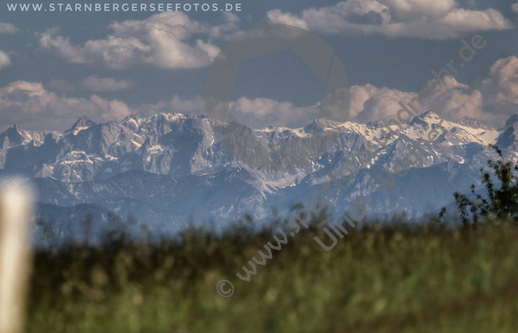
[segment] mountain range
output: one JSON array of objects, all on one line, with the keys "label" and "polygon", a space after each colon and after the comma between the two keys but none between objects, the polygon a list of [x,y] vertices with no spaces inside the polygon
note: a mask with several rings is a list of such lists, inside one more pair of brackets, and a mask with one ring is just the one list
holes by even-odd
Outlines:
[{"label": "mountain range", "polygon": [[[0,176],[23,175],[37,190],[38,206],[37,218],[49,221],[64,228],[92,214],[107,224],[109,211],[117,214],[123,221],[130,220],[146,223],[152,230],[163,232],[179,230],[191,221],[213,221],[219,226],[247,214],[258,220],[271,215],[274,208],[283,213],[298,202],[306,203],[322,189],[321,183],[329,181],[328,173],[331,169],[335,175],[347,163],[344,157],[354,158],[374,136],[381,137],[385,124],[379,121],[364,124],[348,122],[339,126],[341,133],[335,144],[319,159],[296,170],[269,171],[256,169],[236,160],[214,138],[210,118],[173,113],[143,118],[132,116],[117,122],[96,123],[83,117],[64,133],[27,131],[15,125],[0,134]],[[399,129],[369,165],[357,172],[352,180],[345,182],[337,195],[329,197],[330,212],[338,212],[352,207],[354,197],[368,197],[375,205],[375,214],[405,212],[410,216],[417,216],[436,211],[453,201],[452,193],[458,191],[467,193],[471,184],[480,184],[480,168],[487,166],[487,160],[496,158],[494,150],[487,146],[494,143],[503,149],[505,158],[516,160],[518,156],[517,136],[518,115],[511,116],[503,128],[491,128],[474,119],[464,118],[459,123],[445,120],[431,110],[416,117]],[[383,174],[385,167],[392,168],[421,139],[426,139],[429,131],[439,125],[449,130],[444,133],[440,144],[435,144],[420,169],[411,169],[405,177],[395,177],[396,185],[386,194],[375,191],[367,183],[376,181],[376,175]],[[274,125],[263,129],[248,129],[264,146],[271,146],[290,139],[309,135],[315,123],[305,127],[294,129]],[[305,150],[306,142],[294,147],[294,152]]]}]

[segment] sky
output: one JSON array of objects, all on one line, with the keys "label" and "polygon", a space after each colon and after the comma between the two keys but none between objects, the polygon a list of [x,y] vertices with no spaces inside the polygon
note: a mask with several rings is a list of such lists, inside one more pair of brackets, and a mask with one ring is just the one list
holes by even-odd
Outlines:
[{"label": "sky", "polygon": [[[39,5],[37,2],[0,2],[0,131],[17,123],[22,129],[66,131],[82,115],[98,122],[120,120],[132,114],[145,117],[161,112],[178,112],[196,115],[205,114],[203,99],[205,81],[213,60],[222,48],[239,33],[261,25],[280,23],[293,25],[309,30],[324,39],[343,63],[351,86],[351,106],[349,120],[359,122],[386,120],[394,116],[400,108],[397,101],[409,102],[434,78],[432,70],[439,72],[451,59],[458,74],[446,79],[441,89],[424,106],[449,120],[460,121],[465,117],[477,119],[493,127],[502,126],[510,115],[518,113],[518,1],[458,0],[408,0],[284,1],[258,0],[233,2],[226,12],[225,2],[208,2],[210,10],[193,9],[195,2],[169,3],[173,10],[178,3],[180,11],[167,11],[167,1],[101,2],[102,11],[85,11],[84,5],[97,2],[81,1],[44,1],[40,10],[21,10],[23,4]],[[326,84],[290,49],[242,61],[229,110],[243,123],[254,128],[275,125],[298,127],[307,124],[317,116]],[[480,35],[486,43],[462,69],[459,55],[464,40],[470,43],[474,35]],[[164,11],[157,11],[162,2]],[[156,11],[150,12],[152,3]]]}]

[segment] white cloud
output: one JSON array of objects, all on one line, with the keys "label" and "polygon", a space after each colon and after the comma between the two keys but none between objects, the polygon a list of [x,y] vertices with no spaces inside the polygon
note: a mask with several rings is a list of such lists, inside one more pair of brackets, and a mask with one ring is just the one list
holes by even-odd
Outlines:
[{"label": "white cloud", "polygon": [[[371,85],[351,86],[351,119],[360,122],[366,122],[378,120],[386,120],[396,117],[397,113],[401,108],[398,102],[400,101],[407,105],[414,98],[418,96],[416,92],[405,92],[394,89],[382,88],[377,88]],[[481,93],[479,90],[472,90],[466,85],[458,83],[455,79],[451,79],[447,77],[445,79],[446,85],[430,99],[422,98],[425,106],[420,105],[418,101],[414,103],[415,107],[421,112],[432,110],[447,119],[458,121],[465,116],[481,119],[483,104]]]},{"label": "white cloud", "polygon": [[290,127],[300,127],[306,125],[315,119],[318,115],[319,109],[318,105],[303,107],[296,107],[290,102],[281,102],[266,98],[258,98],[251,100],[245,97],[241,97],[237,101],[230,104],[230,112],[242,123],[254,128],[263,128],[267,126],[274,125]]},{"label": "white cloud", "polygon": [[[238,31],[238,18],[232,14],[226,14],[223,19],[223,24],[212,27],[208,25],[191,19],[185,14],[181,12],[166,12],[149,17],[144,20],[131,20],[113,23],[108,26],[113,32],[104,39],[90,40],[82,45],[73,45],[69,38],[57,35],[55,30],[50,30],[39,34],[39,41],[41,47],[57,54],[72,63],[99,63],[113,69],[120,69],[142,64],[147,64],[162,68],[197,68],[209,65],[221,49],[212,43],[212,38],[228,39]],[[201,37],[194,39],[194,35]],[[205,35],[205,40],[200,38]]]},{"label": "white cloud", "polygon": [[[276,125],[290,127],[298,127],[307,125],[317,117],[319,110],[319,105],[303,107],[296,107],[290,102],[281,102],[266,98],[249,99],[245,97],[241,97],[236,101],[230,102],[229,111],[244,125],[254,128],[261,128],[272,125]],[[197,115],[201,115],[205,114],[205,110],[204,101],[202,96],[196,96],[191,99],[183,99],[175,95],[171,101],[164,101],[153,104],[143,105],[139,107],[139,114],[143,116],[150,116],[156,113],[161,113],[176,112]]]},{"label": "white cloud", "polygon": [[89,99],[81,98],[68,98],[46,90],[41,83],[21,81],[16,81],[0,89],[0,112],[2,119],[2,124],[9,125],[16,123],[28,129],[49,130],[65,130],[76,120],[81,116],[86,116],[95,121],[100,121],[119,120],[131,114],[131,111],[125,103],[117,100],[105,100],[96,95],[92,95]]},{"label": "white cloud", "polygon": [[[512,56],[497,61],[490,69],[488,76],[477,85],[473,87],[460,83],[453,78],[445,77],[446,85],[429,99],[422,97],[425,107],[415,101],[415,105],[420,112],[432,110],[446,119],[459,122],[463,117],[475,118],[495,127],[502,126],[509,116],[518,112],[518,57]],[[290,102],[282,102],[267,98],[250,99],[243,97],[230,103],[229,110],[240,122],[253,128],[261,128],[271,125],[277,125],[289,127],[298,127],[306,125],[315,119],[318,115],[320,104],[299,107]],[[349,115],[349,120],[362,123],[380,120],[385,121],[396,116],[400,108],[399,101],[406,104],[419,95],[415,92],[407,92],[385,87],[379,88],[369,84],[359,86],[355,85],[351,86],[351,103]],[[160,112],[176,112],[200,115],[205,113],[203,97],[197,96],[191,99],[183,99],[175,95],[172,100],[139,107],[139,115],[148,116]]]},{"label": "white cloud", "polygon": [[0,22],[0,34],[14,34],[18,32],[20,30],[11,24]]},{"label": "white cloud", "polygon": [[482,97],[481,93],[478,89],[473,89],[466,85],[459,83],[455,79],[445,78],[446,86],[436,95],[430,101],[426,101],[426,106],[424,107],[419,106],[419,110],[432,110],[445,118],[449,120],[459,121],[464,117],[476,118],[491,125],[495,125],[497,124],[490,114],[483,114],[483,107],[486,102]]},{"label": "white cloud", "polygon": [[368,122],[374,120],[381,120],[393,116],[399,109],[398,101],[410,99],[417,95],[416,93],[399,91],[394,89],[390,89],[385,87],[381,88],[377,88],[367,83],[366,85],[360,86],[355,85],[351,86],[351,105],[349,115],[350,118],[358,122]]},{"label": "white cloud", "polygon": [[303,19],[298,17],[298,16],[288,13],[282,13],[280,10],[277,9],[269,11],[267,13],[268,20],[272,23],[277,23],[295,26],[304,29],[309,30],[308,23]]},{"label": "white cloud", "polygon": [[348,0],[332,6],[304,9],[300,14],[284,13],[278,9],[267,12],[267,16],[270,23],[280,23],[292,25],[326,34],[369,35],[384,35],[390,37],[399,37],[437,39],[441,40],[463,36],[469,33],[488,30],[500,30],[513,28],[515,26],[499,12],[493,9],[479,10],[469,10],[461,8],[455,0],[440,0],[436,1],[418,0]]},{"label": "white cloud", "polygon": [[[86,116],[97,122],[122,119],[132,113],[142,116],[149,116],[159,112],[177,112],[198,115],[205,114],[203,96],[184,99],[176,95],[171,100],[137,106],[130,109],[124,102],[116,100],[107,100],[95,95],[85,98],[71,98],[45,90],[41,83],[16,81],[0,89],[0,114],[4,125],[16,123],[30,129],[66,130],[79,116]],[[496,61],[490,69],[487,77],[474,87],[457,82],[454,78],[445,78],[446,85],[430,99],[424,99],[426,106],[414,103],[421,112],[432,110],[448,120],[459,121],[465,116],[478,119],[492,126],[502,126],[509,116],[518,112],[518,57],[513,56]],[[319,103],[308,106],[296,106],[290,102],[277,101],[267,98],[250,99],[242,97],[230,104],[230,112],[242,123],[253,128],[260,128],[271,125],[278,125],[290,127],[304,126],[317,117],[319,110]],[[351,99],[350,120],[360,122],[386,120],[395,116],[400,108],[398,102],[409,103],[411,99],[417,96],[417,92],[406,92],[384,87],[380,88],[367,84],[361,86],[355,85],[351,86]]]},{"label": "white cloud", "polygon": [[171,108],[172,108],[173,112],[187,113],[198,114],[204,114],[204,103],[203,98],[199,95],[190,100],[182,100],[179,96],[175,95],[172,100],[170,104]]},{"label": "white cloud", "polygon": [[197,115],[203,115],[205,112],[204,102],[203,97],[198,95],[190,99],[182,99],[179,95],[174,95],[171,101],[161,101],[154,104],[144,104],[138,107],[138,114],[142,116],[151,116],[157,113],[173,113],[171,112]]},{"label": "white cloud", "polygon": [[0,69],[1,69],[10,65],[11,63],[10,58],[8,54],[2,51],[0,51]]},{"label": "white cloud", "polygon": [[[414,103],[420,111],[432,110],[449,120],[459,121],[465,116],[478,119],[492,126],[501,126],[510,115],[518,113],[518,57],[513,56],[496,61],[490,69],[488,76],[477,85],[472,87],[460,83],[453,78],[445,77],[446,85],[430,99],[423,99],[426,105],[421,107],[418,102]],[[398,90],[385,88],[377,88],[371,85],[351,86],[351,119],[361,122],[367,122],[373,120],[385,120],[395,117],[400,108],[397,102],[407,103],[418,94],[413,92],[403,92]]]},{"label": "white cloud", "polygon": [[512,11],[518,14],[518,3],[514,3],[513,5],[512,3],[511,9]]},{"label": "white cloud", "polygon": [[122,80],[117,80],[113,78],[100,78],[96,76],[89,76],[82,82],[82,86],[87,89],[93,91],[115,91],[122,90],[131,89],[134,85],[132,81]]},{"label": "white cloud", "polygon": [[481,89],[490,103],[498,103],[502,101],[508,101],[512,103],[518,104],[518,59],[515,55],[511,57],[500,59],[494,63],[490,69],[487,79],[482,80]]},{"label": "white cloud", "polygon": [[240,30],[239,29],[239,24],[240,20],[234,13],[224,12],[223,15],[222,24],[211,27],[210,30],[209,36],[215,38],[221,39],[229,41],[234,37],[239,34]]},{"label": "white cloud", "polygon": [[499,120],[500,126],[506,118],[513,114],[518,114],[518,57],[512,56],[497,61],[490,69],[488,77],[482,81],[479,88],[485,102],[483,106],[483,113],[488,122]]}]

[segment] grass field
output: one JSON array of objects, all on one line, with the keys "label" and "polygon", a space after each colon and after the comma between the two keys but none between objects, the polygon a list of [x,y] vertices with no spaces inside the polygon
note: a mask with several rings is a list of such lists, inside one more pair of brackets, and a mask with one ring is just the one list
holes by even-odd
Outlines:
[{"label": "grass field", "polygon": [[[418,226],[376,224],[350,232],[333,250],[326,252],[312,238],[317,234],[324,240],[326,235],[314,226],[289,239],[265,266],[257,265],[257,274],[248,282],[242,281],[235,276],[254,254],[272,239],[272,229],[255,234],[246,224],[238,225],[218,236],[210,231],[186,230],[179,239],[155,242],[115,240],[102,247],[74,246],[59,252],[36,252],[26,323],[27,332],[39,333],[164,332],[240,332],[353,332],[514,333],[518,332],[518,226],[512,223],[489,224],[478,228],[449,228],[431,223]],[[215,286],[222,278],[234,283],[235,291],[229,299],[219,296]]]}]

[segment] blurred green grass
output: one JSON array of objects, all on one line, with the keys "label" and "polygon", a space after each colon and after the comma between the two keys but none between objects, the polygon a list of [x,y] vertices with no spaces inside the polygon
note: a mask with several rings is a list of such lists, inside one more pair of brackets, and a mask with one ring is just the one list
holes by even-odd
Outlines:
[{"label": "blurred green grass", "polygon": [[[99,247],[74,245],[59,251],[42,251],[35,253],[33,273],[29,295],[26,331],[35,333],[166,332],[241,332],[431,332],[436,333],[475,332],[518,332],[518,226],[512,222],[493,223],[478,227],[451,228],[431,222],[412,226],[394,221],[388,224],[370,224],[352,231],[329,252],[324,251],[312,238],[316,235],[330,243],[315,221],[308,230],[302,230],[278,251],[272,250],[273,258],[264,266],[257,265],[257,274],[248,282],[237,279],[236,273],[244,274],[242,268],[261,249],[276,233],[273,226],[256,233],[248,223],[237,224],[220,234],[198,228],[187,229],[177,238],[151,242],[140,240],[133,241],[120,237]],[[235,288],[234,294],[226,299],[217,294],[216,285],[222,279],[230,280]]]}]

